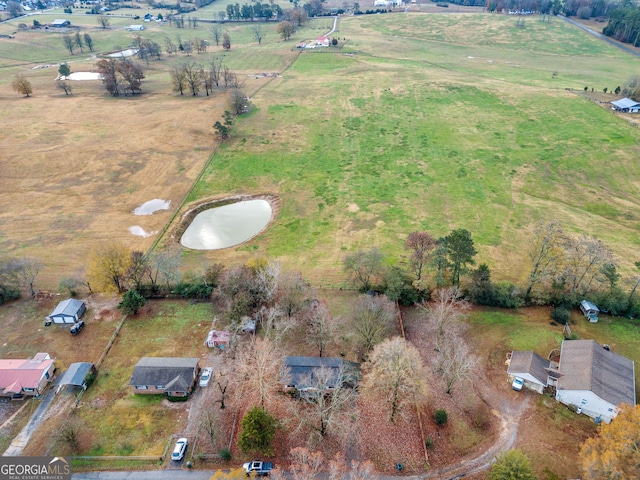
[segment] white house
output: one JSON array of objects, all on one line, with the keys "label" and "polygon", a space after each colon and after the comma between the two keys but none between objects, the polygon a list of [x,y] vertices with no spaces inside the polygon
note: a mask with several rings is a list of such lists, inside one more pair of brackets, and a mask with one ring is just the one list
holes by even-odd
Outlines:
[{"label": "white house", "polygon": [[614,110],[626,113],[640,113],[640,103],[625,97],[619,100],[611,102],[612,106]]},{"label": "white house", "polygon": [[524,379],[524,387],[542,394],[548,383],[548,369],[551,363],[532,351],[513,351],[511,357],[507,372],[511,382],[515,376]]},{"label": "white house", "polygon": [[631,405],[636,403],[635,387],[634,362],[622,356],[611,351],[592,340],[565,340],[562,345],[558,370],[560,375],[557,381],[556,392],[556,400],[567,405],[574,405],[579,412],[604,422],[608,423],[617,415],[619,406],[624,403]]}]

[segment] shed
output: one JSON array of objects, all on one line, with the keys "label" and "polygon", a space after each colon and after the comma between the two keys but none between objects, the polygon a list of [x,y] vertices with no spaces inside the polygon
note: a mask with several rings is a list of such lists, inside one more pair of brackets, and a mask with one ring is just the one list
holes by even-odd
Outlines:
[{"label": "shed", "polygon": [[67,299],[59,303],[46,319],[48,324],[52,323],[59,324],[72,324],[78,322],[86,310],[86,306],[83,301],[75,299]]},{"label": "shed", "polygon": [[592,323],[598,323],[598,314],[600,311],[596,305],[591,302],[587,300],[582,300],[580,304],[580,309],[583,313],[589,320]]},{"label": "shed", "polygon": [[626,97],[619,100],[611,102],[612,106],[614,110],[626,113],[640,113],[640,103]]},{"label": "shed", "polygon": [[524,379],[524,386],[539,393],[543,393],[544,389],[548,382],[548,369],[551,363],[532,351],[513,351],[507,372],[510,378],[517,377]]},{"label": "shed", "polygon": [[96,372],[94,364],[86,362],[78,362],[70,365],[69,369],[63,374],[59,382],[58,391],[66,385],[81,387],[86,390],[87,387],[86,382],[87,377],[92,373]]},{"label": "shed", "polygon": [[210,348],[218,348],[223,349],[228,346],[230,339],[230,333],[225,331],[210,330],[206,339],[204,345]]},{"label": "shed", "polygon": [[126,30],[131,31],[141,31],[145,29],[144,25],[134,24],[126,28]]},{"label": "shed", "polygon": [[51,23],[51,27],[56,27],[58,28],[67,27],[71,25],[71,23],[69,20],[65,19],[56,19]]}]

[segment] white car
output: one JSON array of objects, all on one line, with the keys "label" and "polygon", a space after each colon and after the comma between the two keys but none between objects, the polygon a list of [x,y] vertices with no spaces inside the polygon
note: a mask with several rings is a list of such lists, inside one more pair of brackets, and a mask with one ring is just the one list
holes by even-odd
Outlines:
[{"label": "white car", "polygon": [[516,377],[515,378],[512,384],[512,389],[516,391],[521,391],[524,385],[524,381],[522,378]]},{"label": "white car", "polygon": [[187,449],[188,443],[188,438],[180,438],[176,443],[174,449],[172,453],[171,459],[174,461],[179,461],[183,459],[185,455]]},{"label": "white car", "polygon": [[200,376],[199,386],[202,387],[206,387],[208,384],[211,378],[213,371],[212,367],[207,367],[202,370],[201,378]]}]

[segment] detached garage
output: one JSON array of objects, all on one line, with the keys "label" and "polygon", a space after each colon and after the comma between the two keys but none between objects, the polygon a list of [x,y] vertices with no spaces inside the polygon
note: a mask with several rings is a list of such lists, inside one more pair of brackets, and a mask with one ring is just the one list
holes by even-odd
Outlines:
[{"label": "detached garage", "polygon": [[61,301],[46,319],[46,324],[56,323],[57,324],[72,324],[78,322],[86,310],[86,307],[83,301],[74,299],[66,299],[68,300]]}]

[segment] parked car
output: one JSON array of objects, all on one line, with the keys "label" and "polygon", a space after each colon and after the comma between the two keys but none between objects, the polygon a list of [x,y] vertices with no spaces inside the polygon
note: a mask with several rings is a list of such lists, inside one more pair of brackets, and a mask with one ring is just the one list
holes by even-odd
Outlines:
[{"label": "parked car", "polygon": [[243,464],[243,468],[247,477],[252,475],[257,476],[269,476],[273,468],[273,462],[254,461]]},{"label": "parked car", "polygon": [[206,387],[208,384],[211,378],[213,371],[212,367],[207,367],[202,370],[201,378],[200,376],[199,386],[202,387]]},{"label": "parked car", "polygon": [[513,390],[518,391],[522,390],[522,389],[524,385],[524,381],[522,378],[516,377],[515,377],[514,381],[513,379],[512,388]]},{"label": "parked car", "polygon": [[72,335],[77,335],[84,328],[85,324],[84,320],[80,320],[72,325],[69,330]]},{"label": "parked car", "polygon": [[185,455],[187,449],[188,443],[188,438],[179,438],[174,447],[171,458],[174,461],[179,461],[183,459]]}]

